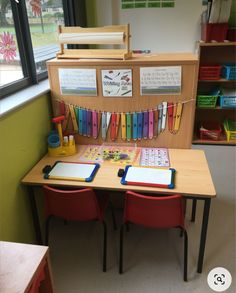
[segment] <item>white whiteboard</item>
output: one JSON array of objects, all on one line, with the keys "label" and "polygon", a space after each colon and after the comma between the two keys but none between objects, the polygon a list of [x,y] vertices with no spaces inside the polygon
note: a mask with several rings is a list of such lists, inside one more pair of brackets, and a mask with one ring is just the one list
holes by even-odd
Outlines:
[{"label": "white whiteboard", "polygon": [[144,183],[148,184],[163,185],[170,185],[172,182],[172,176],[173,170],[158,169],[152,168],[151,168],[130,167],[129,167],[127,172],[126,174],[125,181],[130,182]]},{"label": "white whiteboard", "polygon": [[92,176],[97,166],[97,164],[90,164],[62,162],[58,162],[48,174],[48,178],[51,179],[58,179],[73,180],[84,181]]}]

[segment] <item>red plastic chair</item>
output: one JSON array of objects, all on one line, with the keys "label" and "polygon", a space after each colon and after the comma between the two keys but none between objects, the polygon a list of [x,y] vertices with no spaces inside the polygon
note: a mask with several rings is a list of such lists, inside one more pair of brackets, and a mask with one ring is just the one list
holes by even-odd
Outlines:
[{"label": "red plastic chair", "polygon": [[[104,233],[103,242],[103,271],[106,272],[107,245],[107,227],[106,223],[104,219],[104,214],[105,210],[108,205],[109,199],[108,195],[103,195],[99,198],[92,189],[88,188],[76,190],[68,190],[58,189],[47,186],[43,186],[45,197],[46,230],[45,233],[45,244],[48,245],[49,232],[50,222],[53,217],[57,217],[65,220],[66,221],[90,221],[97,220],[101,222],[103,226]],[[112,210],[114,229],[116,226],[114,215]]]},{"label": "red plastic chair", "polygon": [[188,242],[188,238],[187,233],[184,226],[184,214],[183,201],[181,195],[165,196],[159,196],[159,197],[143,195],[133,192],[127,190],[125,197],[125,201],[123,223],[120,229],[120,244],[119,267],[119,273],[122,274],[123,272],[123,235],[124,225],[128,224],[129,222],[146,227],[153,228],[173,228],[177,227],[180,228],[184,235],[184,271],[183,275],[184,281],[187,281],[187,262]]}]

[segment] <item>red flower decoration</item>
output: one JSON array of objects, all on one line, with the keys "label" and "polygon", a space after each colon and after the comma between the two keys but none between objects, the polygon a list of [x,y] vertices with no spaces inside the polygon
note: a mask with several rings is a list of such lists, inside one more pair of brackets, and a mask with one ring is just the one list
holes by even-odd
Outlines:
[{"label": "red flower decoration", "polygon": [[40,16],[41,14],[41,0],[32,0],[29,2],[32,8],[32,11],[35,16]]},{"label": "red flower decoration", "polygon": [[4,32],[3,34],[0,34],[0,54],[4,55],[3,56],[3,59],[7,61],[14,60],[14,59],[16,56],[16,47],[15,42],[13,38],[13,35],[8,32]]}]

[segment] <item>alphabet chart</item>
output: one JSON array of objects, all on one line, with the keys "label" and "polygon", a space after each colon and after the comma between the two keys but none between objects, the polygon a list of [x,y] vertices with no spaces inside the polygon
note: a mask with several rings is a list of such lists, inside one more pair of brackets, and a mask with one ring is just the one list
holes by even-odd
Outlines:
[{"label": "alphabet chart", "polygon": [[168,149],[164,148],[142,148],[141,152],[140,161],[140,166],[159,167],[169,167],[170,165],[170,163]]},{"label": "alphabet chart", "polygon": [[181,91],[181,66],[167,66],[163,67],[141,67],[140,70],[140,79],[141,95],[156,95],[161,94],[180,93]]},{"label": "alphabet chart", "polygon": [[69,69],[59,68],[58,72],[59,74],[59,78],[60,84],[61,94],[65,95],[96,96],[97,94],[96,73],[96,69]]}]

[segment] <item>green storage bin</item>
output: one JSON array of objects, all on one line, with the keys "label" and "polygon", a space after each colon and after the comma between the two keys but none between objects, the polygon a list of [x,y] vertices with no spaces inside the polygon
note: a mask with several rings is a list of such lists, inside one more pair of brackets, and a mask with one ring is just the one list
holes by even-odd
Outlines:
[{"label": "green storage bin", "polygon": [[216,106],[218,95],[197,95],[197,107],[202,108],[215,108]]}]

